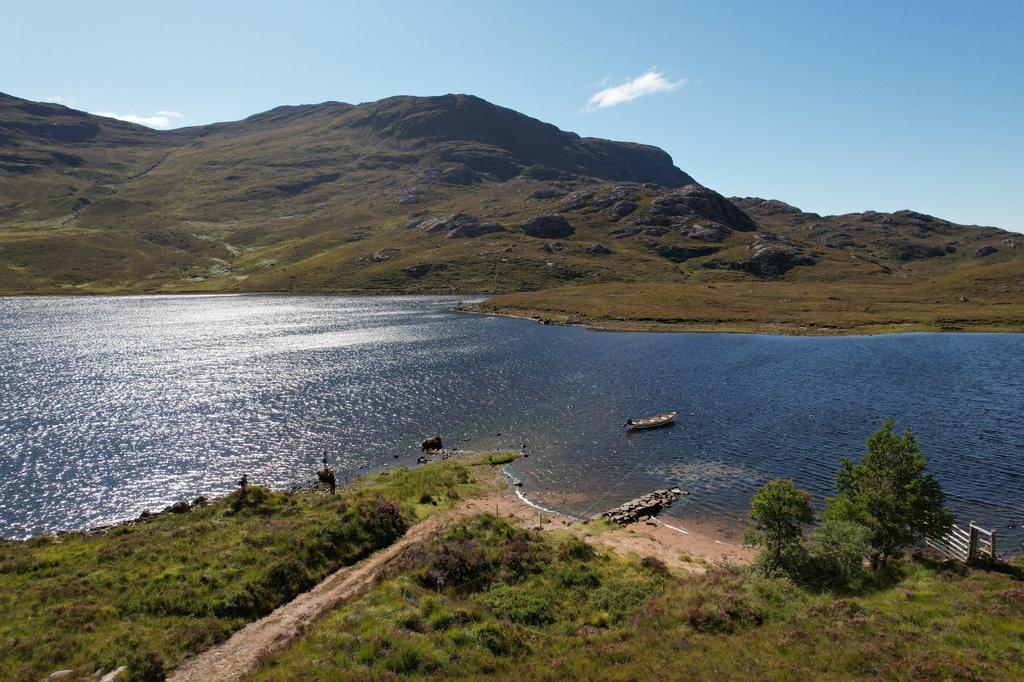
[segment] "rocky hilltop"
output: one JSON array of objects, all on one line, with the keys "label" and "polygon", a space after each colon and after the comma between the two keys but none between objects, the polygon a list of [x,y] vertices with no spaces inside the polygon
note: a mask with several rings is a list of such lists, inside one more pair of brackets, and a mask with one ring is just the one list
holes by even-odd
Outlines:
[{"label": "rocky hilltop", "polygon": [[582,137],[472,96],[398,97],[357,105],[338,102],[280,107],[237,121],[161,132],[63,107],[0,94],[0,293],[192,291],[504,292],[607,282],[685,283],[728,281],[924,278],[975,266],[1019,272],[1021,237],[997,229],[962,226],[911,211],[820,217],[774,200],[727,198],[699,184],[656,147]]}]

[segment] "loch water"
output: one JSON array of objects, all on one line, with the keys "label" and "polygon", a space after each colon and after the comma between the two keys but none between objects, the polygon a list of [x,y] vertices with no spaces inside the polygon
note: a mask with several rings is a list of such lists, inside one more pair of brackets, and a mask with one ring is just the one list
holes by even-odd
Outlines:
[{"label": "loch water", "polygon": [[[958,519],[998,528],[1004,550],[1020,552],[1024,525],[1024,334],[906,334],[869,337],[787,337],[733,334],[673,334],[601,332],[450,312],[458,298],[248,295],[0,298],[0,537],[19,537],[60,529],[80,529],[127,518],[185,499],[228,492],[243,472],[253,481],[280,488],[309,480],[325,448],[343,478],[381,467],[415,463],[421,437],[440,432],[448,445],[464,449],[525,446],[529,456],[508,467],[531,502],[581,517],[614,506],[653,488],[677,485],[691,492],[670,511],[674,517],[729,535],[741,526],[751,492],[768,479],[786,476],[812,491],[817,506],[830,494],[838,456],[860,456],[866,438],[889,416],[914,429]],[[625,419],[669,410],[680,412],[676,426],[628,436],[621,427]]]}]

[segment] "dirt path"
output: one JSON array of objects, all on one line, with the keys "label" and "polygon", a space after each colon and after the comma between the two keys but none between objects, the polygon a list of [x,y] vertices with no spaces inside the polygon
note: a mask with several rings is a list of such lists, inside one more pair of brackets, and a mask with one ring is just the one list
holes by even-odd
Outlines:
[{"label": "dirt path", "polygon": [[512,493],[504,481],[502,490],[460,502],[456,507],[412,526],[403,537],[360,562],[336,571],[307,592],[236,632],[227,640],[185,662],[168,677],[169,682],[231,682],[239,679],[255,667],[262,658],[297,638],[316,618],[372,586],[375,579],[389,562],[411,546],[426,539],[458,519],[483,513],[494,513],[504,518],[512,518],[523,527],[539,527],[545,530],[566,530],[619,554],[658,557],[671,567],[697,572],[704,570],[699,562],[712,562],[718,559],[745,560],[743,548],[713,540],[692,532],[638,524],[622,529],[591,531],[587,525],[561,515],[539,510]]},{"label": "dirt path", "polygon": [[386,565],[405,550],[460,518],[497,510],[502,517],[514,517],[524,524],[532,517],[536,524],[536,510],[507,492],[497,492],[464,501],[454,508],[412,526],[401,539],[355,564],[339,569],[312,588],[263,618],[247,625],[220,644],[186,661],[168,677],[169,682],[224,682],[238,680],[255,666],[260,659],[298,637],[311,622],[343,601],[352,598],[370,587]]},{"label": "dirt path", "polygon": [[410,546],[427,538],[450,520],[437,516],[412,526],[404,536],[391,545],[376,552],[362,561],[336,571],[307,592],[300,595],[263,618],[253,622],[236,632],[227,640],[187,661],[169,676],[169,682],[187,682],[231,681],[236,680],[253,668],[262,657],[280,648],[300,635],[313,620],[339,603],[370,587],[374,579],[388,562]]}]

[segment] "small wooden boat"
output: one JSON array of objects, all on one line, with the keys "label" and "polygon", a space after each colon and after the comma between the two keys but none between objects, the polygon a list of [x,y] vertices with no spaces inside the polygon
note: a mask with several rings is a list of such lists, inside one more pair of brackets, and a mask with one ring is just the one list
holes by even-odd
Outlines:
[{"label": "small wooden boat", "polygon": [[650,417],[638,419],[628,419],[624,425],[630,431],[650,429],[669,425],[674,423],[677,413],[674,411]]}]

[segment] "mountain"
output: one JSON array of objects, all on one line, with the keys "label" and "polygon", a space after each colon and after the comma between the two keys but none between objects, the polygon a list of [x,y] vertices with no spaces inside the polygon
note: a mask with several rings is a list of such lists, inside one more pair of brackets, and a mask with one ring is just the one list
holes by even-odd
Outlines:
[{"label": "mountain", "polygon": [[769,199],[728,199],[697,182],[656,147],[582,137],[472,96],[397,97],[356,105],[337,102],[277,108],[237,121],[161,132],[63,107],[0,95],[0,293],[189,291],[494,292],[541,289],[581,283],[870,279],[880,281],[929,277],[959,269],[998,266],[1016,274],[1022,260],[1021,238],[1001,230],[958,225],[913,212],[818,216]]}]

